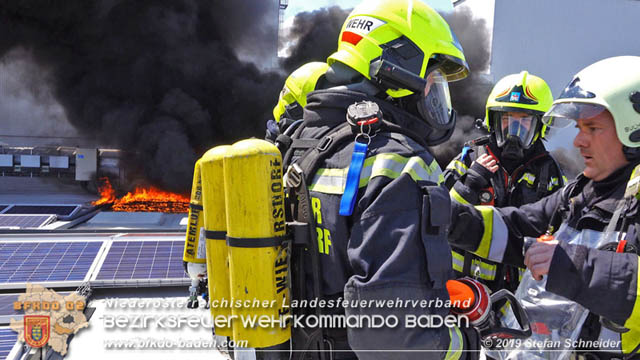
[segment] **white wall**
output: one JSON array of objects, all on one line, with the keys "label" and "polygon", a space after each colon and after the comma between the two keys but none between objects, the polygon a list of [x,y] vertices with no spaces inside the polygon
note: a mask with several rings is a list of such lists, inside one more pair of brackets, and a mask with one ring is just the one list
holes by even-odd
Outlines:
[{"label": "white wall", "polygon": [[[505,75],[526,70],[545,79],[556,97],[579,70],[601,59],[622,55],[640,55],[640,1],[636,0],[495,0],[491,66],[491,74],[496,82]],[[571,129],[554,130],[550,139],[548,148],[553,149],[559,147],[571,148],[576,131]]]},{"label": "white wall", "polygon": [[540,76],[548,82],[555,97],[566,86],[574,74],[586,66],[604,58],[621,55],[640,55],[640,0],[496,0],[494,22],[491,72],[496,80],[507,74],[518,72],[525,69],[532,73]]}]

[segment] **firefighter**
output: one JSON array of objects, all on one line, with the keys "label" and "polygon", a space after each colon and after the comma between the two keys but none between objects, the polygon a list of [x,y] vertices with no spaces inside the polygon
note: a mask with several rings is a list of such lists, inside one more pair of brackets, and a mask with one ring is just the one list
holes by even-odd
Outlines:
[{"label": "firefighter", "polygon": [[[405,322],[407,318],[432,315],[447,316],[451,310],[445,306],[416,307],[400,305],[368,306],[369,301],[448,300],[449,296],[445,284],[453,275],[446,233],[450,220],[450,200],[447,190],[439,185],[443,173],[426,146],[439,144],[450,138],[455,125],[455,113],[451,107],[447,82],[465,78],[469,71],[461,46],[445,21],[439,14],[419,0],[367,0],[356,7],[347,18],[339,35],[338,50],[329,57],[324,88],[308,94],[302,123],[293,136],[295,142],[284,155],[284,165],[288,167],[286,182],[296,224],[301,224],[293,244],[303,243],[300,253],[294,249],[292,259],[293,299],[321,298],[327,301],[345,300],[350,306],[305,309],[314,314],[343,314],[348,317],[359,318],[375,315],[400,321],[395,327],[353,326],[315,330],[292,328],[294,355],[319,349],[340,350],[330,356],[335,359],[353,358],[354,354],[344,351],[351,349],[359,359],[402,358],[437,358],[460,359],[477,355],[463,350],[479,348],[477,334],[473,329],[441,326],[430,328]],[[308,230],[307,243],[298,235]]]},{"label": "firefighter", "polygon": [[322,82],[323,76],[328,68],[328,64],[321,62],[311,62],[301,66],[289,75],[279,95],[278,102],[273,110],[274,119],[267,122],[267,131],[265,139],[275,143],[278,135],[283,134],[289,126],[297,120],[302,119],[302,111],[307,101],[307,94],[316,89],[317,85]]},{"label": "firefighter", "polygon": [[[638,285],[638,202],[637,197],[640,171],[633,172],[640,160],[640,57],[626,56],[605,59],[587,67],[576,75],[542,119],[545,124],[554,126],[573,125],[579,130],[572,143],[580,152],[586,164],[583,173],[561,190],[534,203],[519,207],[496,208],[489,206],[473,206],[453,202],[453,216],[455,220],[449,241],[457,247],[493,261],[521,266],[525,263],[535,279],[539,280],[546,275],[546,291],[564,297],[585,307],[590,313],[581,330],[580,338],[595,339],[617,339],[613,347],[599,348],[606,351],[583,356],[598,359],[622,358],[620,351],[628,356],[638,351],[640,340],[640,303]],[[554,234],[556,240],[534,243],[523,256],[523,240],[525,236],[537,237],[546,232]]]},{"label": "firefighter", "polygon": [[[491,134],[465,144],[461,154],[451,161],[444,173],[445,181],[452,197],[461,202],[477,205],[492,205],[497,207],[518,206],[534,202],[560,189],[566,182],[561,170],[547,150],[542,141],[547,133],[548,128],[542,121],[542,115],[551,107],[553,100],[551,90],[544,80],[523,70],[520,74],[512,74],[503,78],[494,86],[487,100],[484,126]],[[475,277],[485,283],[494,292],[502,288],[516,291],[521,273],[520,269],[484,260],[453,247],[453,268],[458,274]]]}]

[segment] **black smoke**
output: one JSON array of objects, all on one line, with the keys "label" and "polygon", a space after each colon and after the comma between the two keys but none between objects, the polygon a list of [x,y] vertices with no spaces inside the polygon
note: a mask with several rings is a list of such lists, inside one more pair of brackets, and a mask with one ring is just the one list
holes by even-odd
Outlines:
[{"label": "black smoke", "polygon": [[[268,59],[270,49],[263,45],[275,43],[275,20],[268,16],[272,1],[244,0],[233,2],[197,0],[70,0],[60,3],[42,0],[22,0],[0,3],[0,59],[13,49],[19,49],[47,71],[50,88],[76,130],[90,138],[96,138],[97,144],[115,146],[130,152],[141,177],[168,190],[183,191],[189,190],[194,161],[210,147],[252,136],[261,137],[286,74],[308,61],[324,61],[336,48],[340,28],[349,11],[334,7],[297,15],[289,32],[282,40],[294,44],[288,57],[282,61],[280,71],[269,72],[241,60],[237,53],[248,53],[259,59]],[[451,85],[453,103],[459,114],[458,127],[451,142],[434,150],[442,165],[460,151],[462,141],[477,136],[471,120],[483,116],[484,102],[491,86],[484,77],[472,72],[470,78]],[[458,10],[447,19],[460,39],[472,71],[486,68],[489,60],[489,37],[484,22],[473,18],[470,12]]]},{"label": "black smoke", "polygon": [[97,137],[97,142],[128,150],[142,170],[146,179],[169,190],[182,191],[189,190],[194,163],[198,156],[212,146],[246,137],[262,135],[264,124],[284,79],[278,72],[261,72],[256,66],[239,60],[233,48],[255,46],[255,54],[260,55],[263,48],[256,45],[276,42],[268,27],[278,22],[266,18],[267,6],[277,6],[268,1],[246,0],[233,2],[200,0],[71,0],[60,2],[37,0],[4,1],[0,5],[0,59],[12,49],[21,48],[48,72],[53,94],[65,110],[68,119],[77,130],[88,137]]},{"label": "black smoke", "polygon": [[290,53],[282,62],[283,67],[288,74],[300,66],[311,61],[326,61],[327,57],[337,49],[339,33],[350,11],[334,6],[313,11],[297,14],[290,29],[281,40],[280,47],[292,46]]}]

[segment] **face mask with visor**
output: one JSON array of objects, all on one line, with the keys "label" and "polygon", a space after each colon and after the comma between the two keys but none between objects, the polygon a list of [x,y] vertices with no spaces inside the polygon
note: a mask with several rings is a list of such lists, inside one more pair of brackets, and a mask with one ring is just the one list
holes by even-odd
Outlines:
[{"label": "face mask with visor", "polygon": [[508,143],[518,143],[520,148],[525,149],[530,149],[538,129],[540,120],[538,115],[526,113],[504,112],[495,111],[492,113],[493,121],[493,126],[495,130],[497,145],[502,148]]},{"label": "face mask with visor", "polygon": [[426,76],[422,78],[388,60],[389,56],[383,52],[383,57],[372,64],[370,72],[373,80],[382,86],[393,89],[406,89],[414,92],[411,98],[419,117],[428,124],[432,132],[425,137],[430,146],[435,146],[449,139],[455,127],[456,114],[452,107],[448,84],[445,73],[437,64],[427,70]]}]

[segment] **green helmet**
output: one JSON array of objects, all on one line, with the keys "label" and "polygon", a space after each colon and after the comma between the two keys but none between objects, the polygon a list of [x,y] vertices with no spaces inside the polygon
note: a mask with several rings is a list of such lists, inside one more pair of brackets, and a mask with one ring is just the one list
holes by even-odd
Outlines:
[{"label": "green helmet", "polygon": [[[552,92],[546,82],[540,77],[530,74],[526,70],[516,74],[507,75],[494,86],[487,100],[486,106],[485,125],[490,132],[495,133],[498,146],[502,146],[506,142],[508,137],[518,138],[523,148],[529,148],[539,137],[543,138],[547,133],[547,126],[541,122],[541,118],[551,106],[553,102]],[[514,113],[522,113],[517,116],[510,116]]]},{"label": "green helmet", "polygon": [[277,105],[273,109],[274,121],[279,122],[281,117],[288,112],[294,112],[298,107],[300,111],[305,106],[307,102],[306,98],[307,94],[315,90],[319,78],[324,75],[328,68],[328,64],[321,62],[310,62],[300,67],[290,74],[285,83],[280,93]]},{"label": "green helmet", "polygon": [[640,56],[622,56],[604,59],[589,66],[577,73],[569,84],[554,102],[552,108],[545,114],[543,121],[548,125],[555,127],[562,127],[567,126],[579,119],[590,118],[607,109],[614,119],[617,136],[623,145],[629,148],[640,148]]},{"label": "green helmet", "polygon": [[[327,61],[330,66],[336,61],[347,65],[361,74],[367,79],[372,80],[371,67],[374,62],[380,59],[388,60],[398,67],[422,78],[426,78],[429,71],[436,68],[440,69],[447,81],[459,80],[467,76],[469,69],[464,56],[462,48],[446,21],[434,10],[419,0],[367,0],[358,5],[347,18],[339,35],[338,50],[330,56]],[[412,94],[412,91],[402,88],[388,88],[387,93],[393,97],[402,97]]]}]

